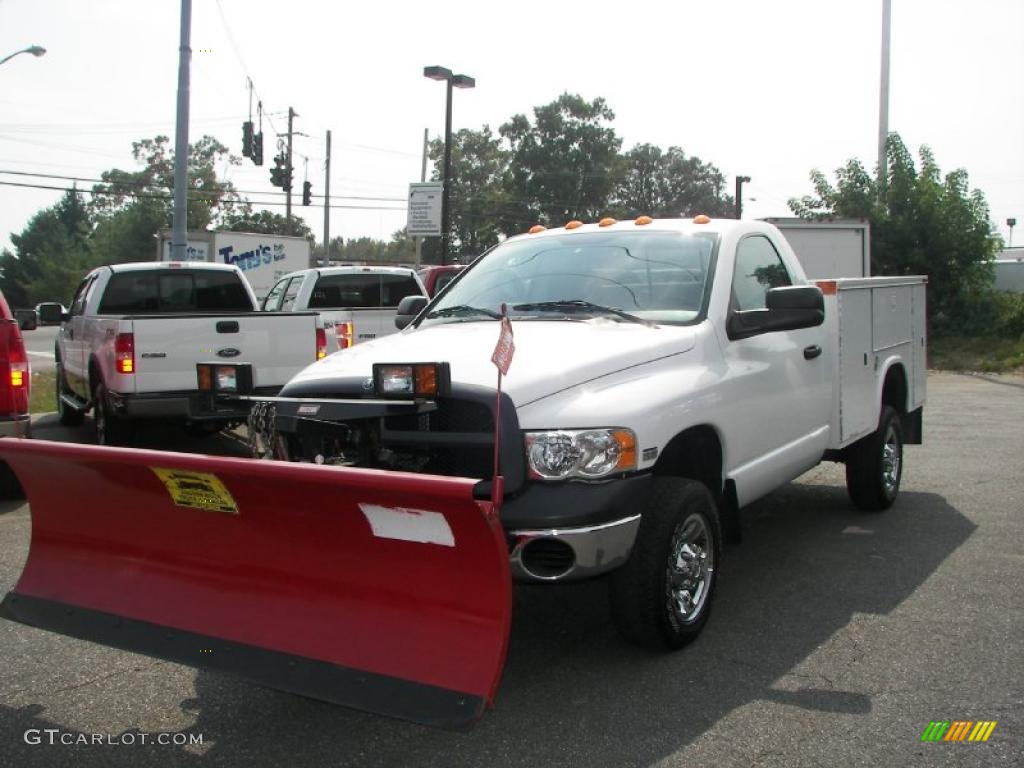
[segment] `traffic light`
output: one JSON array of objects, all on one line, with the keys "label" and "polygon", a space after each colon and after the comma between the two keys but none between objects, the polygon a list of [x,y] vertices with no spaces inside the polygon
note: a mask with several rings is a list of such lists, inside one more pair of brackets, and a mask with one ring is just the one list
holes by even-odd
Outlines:
[{"label": "traffic light", "polygon": [[254,130],[252,121],[245,121],[243,124],[242,155],[245,157],[252,157],[253,151],[253,142]]},{"label": "traffic light", "polygon": [[283,154],[279,154],[274,157],[275,166],[270,170],[271,181],[272,185],[285,189],[286,180],[286,158]]},{"label": "traffic light", "polygon": [[261,130],[258,134],[254,134],[251,157],[254,164],[258,166],[263,166],[263,134]]},{"label": "traffic light", "polygon": [[303,182],[302,205],[304,206],[309,206],[311,203],[311,182],[307,181]]}]

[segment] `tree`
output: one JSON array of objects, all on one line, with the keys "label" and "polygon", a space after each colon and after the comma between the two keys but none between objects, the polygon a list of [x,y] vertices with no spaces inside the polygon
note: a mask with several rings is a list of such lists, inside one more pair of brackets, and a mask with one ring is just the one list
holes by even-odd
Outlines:
[{"label": "tree", "polygon": [[15,306],[32,306],[42,301],[68,302],[83,274],[93,266],[91,250],[87,239],[89,234],[89,214],[80,194],[73,190],[67,192],[56,204],[35,214],[21,233],[10,236],[16,252],[5,251],[0,258],[0,287],[10,303]]},{"label": "tree", "polygon": [[[109,170],[102,174],[103,183],[95,185],[93,189],[92,213],[96,221],[94,237],[97,253],[103,255],[101,263],[118,263],[152,258],[156,247],[154,236],[162,229],[170,228],[172,223],[174,183],[174,154],[166,135],[133,142],[133,158],[144,167],[139,171]],[[186,228],[190,231],[204,231],[220,217],[232,214],[242,201],[231,183],[218,181],[216,169],[223,164],[238,165],[241,159],[229,154],[228,149],[213,137],[205,136],[190,146],[188,163]]]},{"label": "tree", "polygon": [[313,233],[304,220],[299,217],[294,216],[290,218],[265,210],[254,212],[248,203],[244,203],[231,213],[226,214],[218,225],[218,229],[227,231],[246,232],[261,234],[304,237],[312,241],[314,237]]},{"label": "tree", "polygon": [[881,190],[875,176],[868,173],[860,161],[853,159],[837,171],[834,187],[818,169],[810,174],[816,194],[788,201],[793,212],[806,219],[830,216],[867,218],[871,225],[872,272],[885,275],[926,274],[928,278],[929,326],[940,331],[958,329],[971,320],[971,311],[979,296],[988,290],[993,278],[993,259],[1001,244],[990,223],[988,206],[980,190],[969,190],[967,172],[961,168],[943,176],[930,150],[923,146],[919,152],[920,170],[900,137],[892,133],[887,144],[888,176]]},{"label": "tree", "polygon": [[701,213],[713,216],[728,217],[733,215],[734,205],[733,198],[725,193],[726,179],[717,168],[694,157],[687,157],[681,148],[673,146],[664,152],[658,147],[650,144],[641,144],[633,148],[623,157],[622,170],[615,189],[613,211],[619,218],[634,217],[644,214],[656,217],[692,216]]},{"label": "tree", "polygon": [[589,103],[579,96],[566,93],[550,104],[535,108],[533,123],[525,115],[517,115],[500,127],[500,133],[510,146],[510,169],[506,175],[505,187],[508,199],[501,219],[503,232],[519,232],[536,222],[559,226],[572,219],[593,221],[605,213],[617,179],[621,141],[610,124],[615,115],[601,97]]},{"label": "tree", "polygon": [[[480,132],[464,129],[453,135],[451,156],[453,176],[449,207],[451,255],[461,255],[468,258],[478,255],[498,242],[502,234],[500,215],[506,204],[507,194],[503,184],[509,165],[509,152],[502,148],[500,138],[494,136],[488,126],[484,125]],[[444,140],[439,138],[431,142],[428,155],[435,165],[433,178],[440,181],[443,170]]]}]

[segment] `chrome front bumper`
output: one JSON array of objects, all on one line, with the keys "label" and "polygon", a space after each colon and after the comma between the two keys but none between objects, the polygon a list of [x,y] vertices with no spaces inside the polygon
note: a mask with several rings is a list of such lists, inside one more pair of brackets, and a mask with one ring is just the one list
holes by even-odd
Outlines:
[{"label": "chrome front bumper", "polygon": [[520,530],[511,530],[507,532],[512,544],[510,556],[512,575],[517,581],[545,582],[580,580],[603,574],[624,564],[629,557],[640,522],[641,515],[638,514],[599,525],[584,527]]}]

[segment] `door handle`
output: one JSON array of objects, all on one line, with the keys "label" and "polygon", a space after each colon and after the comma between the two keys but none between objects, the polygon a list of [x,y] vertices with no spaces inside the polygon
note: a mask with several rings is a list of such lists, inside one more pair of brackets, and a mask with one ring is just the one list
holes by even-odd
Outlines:
[{"label": "door handle", "polygon": [[810,360],[816,358],[822,354],[822,348],[818,345],[811,345],[804,348],[803,355],[806,360]]}]

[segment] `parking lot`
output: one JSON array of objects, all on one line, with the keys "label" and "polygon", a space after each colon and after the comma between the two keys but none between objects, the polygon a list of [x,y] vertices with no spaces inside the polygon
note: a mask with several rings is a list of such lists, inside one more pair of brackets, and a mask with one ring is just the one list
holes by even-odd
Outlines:
[{"label": "parking lot", "polygon": [[[1024,378],[991,379],[934,373],[929,379],[924,445],[907,448],[902,494],[893,510],[879,514],[858,513],[847,499],[841,466],[826,464],[743,512],[743,543],[726,551],[715,609],[707,629],[694,645],[672,656],[647,653],[626,645],[611,626],[602,583],[517,588],[510,651],[496,708],[467,733],[431,730],[256,687],[224,676],[121,652],[0,621],[0,764],[21,766],[258,765],[791,766],[1022,765],[1024,755]],[[13,588],[27,553],[31,522],[26,504],[0,504],[0,590]],[[923,730],[934,720],[998,721],[986,743],[920,742]],[[172,443],[177,450],[239,454],[243,446],[228,438],[191,439],[175,433]],[[31,744],[26,732],[45,734],[48,728],[63,734],[114,736],[115,744]],[[62,430],[46,415],[34,426],[39,439],[84,439],[87,430]],[[142,744],[139,735],[182,734],[202,736],[202,744]]]}]

